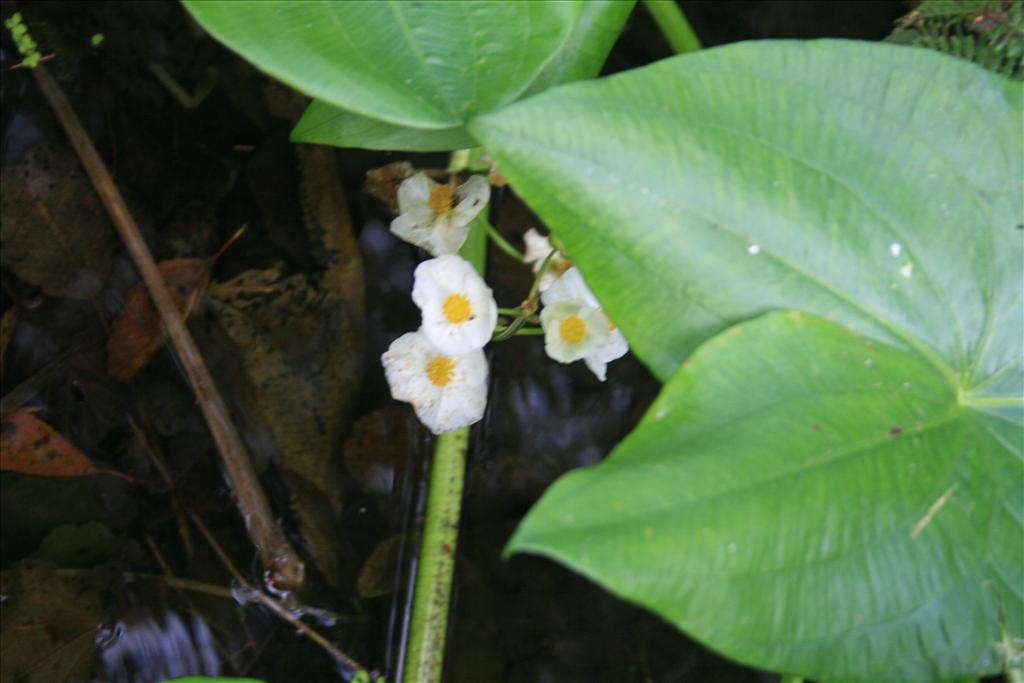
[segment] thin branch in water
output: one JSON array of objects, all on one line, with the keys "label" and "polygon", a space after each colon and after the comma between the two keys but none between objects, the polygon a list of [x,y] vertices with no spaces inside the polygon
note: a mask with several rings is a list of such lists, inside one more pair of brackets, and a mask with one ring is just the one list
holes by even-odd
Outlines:
[{"label": "thin branch in water", "polygon": [[247,594],[267,607],[278,616],[290,624],[300,633],[305,635],[327,652],[334,660],[347,669],[353,672],[366,671],[367,669],[333,645],[329,640],[313,628],[294,617],[288,609],[280,602],[258,589],[248,582],[225,552],[206,526],[196,514],[190,511],[190,515],[192,520],[222,563],[237,583]]},{"label": "thin branch in water", "polygon": [[37,83],[57,116],[149,291],[181,366],[185,371],[222,458],[239,507],[247,523],[247,529],[264,565],[271,569],[272,582],[285,589],[296,589],[303,584],[305,572],[304,563],[291,547],[278,525],[261,488],[252,463],[205,363],[186,327],[150,252],[110,173],[61,88],[42,66],[33,70]]}]

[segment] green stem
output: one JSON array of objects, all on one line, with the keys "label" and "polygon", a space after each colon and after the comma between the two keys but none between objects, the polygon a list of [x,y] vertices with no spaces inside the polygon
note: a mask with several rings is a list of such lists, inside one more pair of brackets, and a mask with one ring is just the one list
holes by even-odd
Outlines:
[{"label": "green stem", "polygon": [[550,263],[554,256],[559,251],[556,249],[552,249],[542,263],[540,268],[536,274],[529,293],[527,299],[528,302],[533,300],[538,294],[540,283],[550,264]]},{"label": "green stem", "polygon": [[461,149],[452,152],[450,163],[449,162],[448,170],[453,172],[463,170],[468,167],[470,160],[470,156],[473,150],[471,149]]},{"label": "green stem", "polygon": [[443,673],[445,644],[460,513],[469,429],[463,428],[441,435],[438,439],[431,471],[421,546],[414,591],[408,648],[406,652],[403,683],[438,683]]},{"label": "green stem", "polygon": [[528,328],[522,328],[516,331],[516,336],[534,336],[541,335],[545,334],[545,330],[540,327],[530,327]]},{"label": "green stem", "polygon": [[487,239],[487,232],[490,228],[485,212],[486,208],[472,221],[468,236],[460,251],[460,255],[465,259],[470,262],[482,277],[485,275]]},{"label": "green stem", "polygon": [[644,0],[644,5],[673,50],[678,54],[700,50],[702,46],[698,38],[675,0]]},{"label": "green stem", "polygon": [[496,309],[500,316],[501,315],[516,317],[522,314],[522,308],[502,308],[500,307]]},{"label": "green stem", "polygon": [[520,262],[524,262],[526,256],[518,250],[503,238],[497,230],[487,223],[487,234],[498,248],[513,258]]},{"label": "green stem", "polygon": [[[468,427],[441,435],[437,441],[431,469],[419,559],[417,563],[408,644],[404,660],[403,683],[439,683],[443,672],[445,644],[459,526],[469,431]],[[472,224],[469,235],[460,253],[483,277],[486,263],[487,219],[482,211]]]},{"label": "green stem", "polygon": [[521,316],[512,321],[508,326],[496,326],[495,331],[492,336],[491,341],[494,342],[498,342],[506,340],[517,334],[520,329],[526,322],[525,318]]}]

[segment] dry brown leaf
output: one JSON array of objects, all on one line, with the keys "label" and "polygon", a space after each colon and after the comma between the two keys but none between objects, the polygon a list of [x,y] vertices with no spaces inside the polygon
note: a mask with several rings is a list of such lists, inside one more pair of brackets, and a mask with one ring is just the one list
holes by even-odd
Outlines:
[{"label": "dry brown leaf", "polygon": [[414,173],[414,169],[411,163],[404,161],[390,163],[381,167],[372,169],[367,172],[364,188],[368,194],[386,203],[392,211],[397,213],[398,209],[397,195],[398,185]]},{"label": "dry brown leaf", "polygon": [[360,349],[361,339],[355,337],[347,320],[352,313],[345,299],[320,289],[322,279],[301,274],[285,277],[276,269],[246,271],[227,283],[213,285],[210,290],[210,308],[242,358],[246,375],[256,391],[255,404],[246,407],[272,430],[279,465],[292,494],[292,505],[303,536],[320,569],[333,585],[336,580],[335,570],[342,565],[338,555],[339,535],[334,523],[341,511],[342,503],[337,452],[353,395],[358,388],[362,358]]},{"label": "dry brown leaf", "polygon": [[[122,312],[112,326],[107,344],[108,360],[108,373],[117,380],[127,383],[147,363],[163,342],[165,331],[159,316],[144,285],[139,284],[129,290]],[[161,262],[157,265],[179,311],[186,320],[201,298],[210,278],[213,261],[209,258],[181,258]]]},{"label": "dry brown leaf", "polygon": [[409,412],[399,407],[395,406],[372,412],[359,418],[354,424],[351,432],[344,445],[344,462],[347,470],[357,485],[365,492],[378,495],[389,495],[394,492],[395,483],[399,478],[408,453],[410,437],[415,433],[415,419],[410,417]]},{"label": "dry brown leaf", "polygon": [[330,585],[340,585],[337,569],[351,571],[351,564],[341,560],[348,542],[339,535],[335,523],[342,510],[342,488],[339,449],[348,427],[353,401],[361,382],[364,362],[363,343],[363,268],[332,150],[317,146],[300,146],[295,149],[302,178],[299,195],[312,258],[324,268],[314,273],[283,274],[280,269],[249,270],[228,282],[210,287],[211,311],[241,355],[250,384],[256,389],[255,404],[244,408],[272,430],[280,468],[292,494],[292,503],[303,538]]},{"label": "dry brown leaf", "polygon": [[58,477],[77,477],[101,474],[107,474],[131,480],[128,476],[115,471],[99,469],[79,450],[43,421],[35,417],[31,409],[22,409],[4,417],[0,427],[0,470],[13,471],[39,476]]},{"label": "dry brown leaf", "polygon": [[23,565],[18,568],[0,572],[0,590],[7,598],[0,616],[0,678],[4,681],[22,681],[26,683],[46,683],[71,680],[92,680],[96,648],[95,638],[103,618],[100,594],[95,582],[64,577],[45,565]]},{"label": "dry brown leaf", "polygon": [[[108,374],[119,381],[128,382],[148,362],[164,340],[165,332],[163,324],[144,285],[140,284],[129,290],[121,314],[112,326],[107,344],[108,362]],[[244,228],[237,232],[210,258],[183,258],[167,260],[159,263],[158,268],[179,312],[186,321],[202,298],[208,285],[213,266],[226,249],[241,235]]]},{"label": "dry brown leaf", "polygon": [[403,534],[396,534],[384,540],[376,546],[362,568],[356,586],[359,596],[365,598],[372,598],[388,594],[396,590],[396,582],[404,538]]},{"label": "dry brown leaf", "polygon": [[3,196],[0,217],[0,263],[23,281],[42,288],[48,295],[87,299],[98,293],[109,272],[112,261],[115,236],[103,207],[74,154],[65,147],[51,148],[40,145],[29,152],[24,165],[2,167]]}]

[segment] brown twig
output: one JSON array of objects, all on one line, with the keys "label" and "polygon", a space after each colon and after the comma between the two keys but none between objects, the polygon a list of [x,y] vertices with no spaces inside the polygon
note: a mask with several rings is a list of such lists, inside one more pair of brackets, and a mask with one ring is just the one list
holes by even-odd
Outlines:
[{"label": "brown twig", "polygon": [[136,423],[133,417],[129,415],[127,420],[134,433],[136,439],[143,451],[149,458],[151,462],[156,468],[168,488],[170,499],[182,541],[185,553],[189,560],[194,559],[194,546],[185,515],[183,505],[175,483],[171,477],[163,458],[151,445],[146,436]]},{"label": "brown twig", "polygon": [[354,672],[366,671],[366,668],[334,646],[328,639],[309,626],[293,616],[283,604],[250,584],[241,573],[199,517],[194,512],[189,511],[191,518],[212,549],[240,587],[255,600],[261,603],[295,628],[300,633],[305,635],[322,648],[339,663]]},{"label": "brown twig", "polygon": [[181,365],[184,369],[220,453],[250,536],[275,585],[283,589],[294,589],[302,586],[305,570],[303,562],[291,547],[276,522],[240,437],[229,417],[229,413],[197,348],[182,319],[151,254],[114,181],[61,88],[43,67],[32,70],[37,83],[59,119],[147,287]]},{"label": "brown twig", "polygon": [[[236,597],[230,588],[175,576],[134,572],[123,572],[120,576],[127,582],[150,581],[162,583],[170,588],[208,595],[234,601]],[[86,569],[61,568],[56,570],[56,576],[74,578],[91,574],[94,570]]]}]

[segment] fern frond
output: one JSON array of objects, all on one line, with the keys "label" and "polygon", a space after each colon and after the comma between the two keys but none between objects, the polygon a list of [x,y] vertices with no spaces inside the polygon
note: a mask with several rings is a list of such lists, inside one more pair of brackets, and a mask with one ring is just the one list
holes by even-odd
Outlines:
[{"label": "fern frond", "polygon": [[1015,79],[1024,79],[1024,2],[1020,0],[924,0],[912,11],[897,22],[897,27],[887,41],[923,46],[977,63],[983,67]]}]

